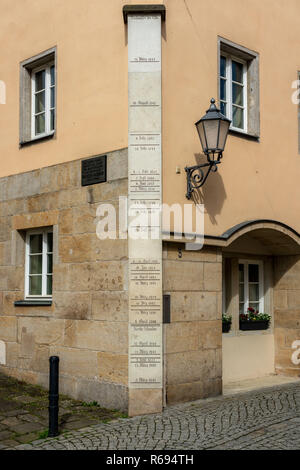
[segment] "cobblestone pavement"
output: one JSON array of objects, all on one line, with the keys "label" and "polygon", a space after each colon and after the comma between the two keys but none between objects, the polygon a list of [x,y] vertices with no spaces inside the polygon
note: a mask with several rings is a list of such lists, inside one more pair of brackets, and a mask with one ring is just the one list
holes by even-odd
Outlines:
[{"label": "cobblestone pavement", "polygon": [[84,428],[79,431],[69,432],[56,438],[40,440],[24,445],[18,446],[17,449],[60,449],[69,450],[76,449],[80,450],[85,449],[137,450],[146,449],[152,450],[195,449],[300,449],[300,386],[294,384],[231,396],[193,402],[169,407],[161,414],[142,416],[129,419],[121,419]]}]

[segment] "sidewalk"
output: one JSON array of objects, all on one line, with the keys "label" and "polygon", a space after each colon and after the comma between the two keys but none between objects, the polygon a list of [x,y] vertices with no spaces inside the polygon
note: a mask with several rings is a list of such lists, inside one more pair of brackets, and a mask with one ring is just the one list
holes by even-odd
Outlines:
[{"label": "sidewalk", "polygon": [[[47,435],[48,425],[48,392],[37,386],[29,385],[6,376],[0,373],[0,449],[9,448],[38,439]],[[75,430],[101,422],[106,422],[113,419],[124,416],[121,412],[101,408],[97,403],[86,403],[74,400],[68,397],[60,395],[59,406],[59,429],[61,434],[70,430]]]},{"label": "sidewalk", "polygon": [[28,445],[20,446],[16,449],[37,450],[169,450],[238,449],[254,450],[259,449],[300,449],[300,385],[291,384],[239,394],[228,397],[218,397],[214,399],[200,400],[190,403],[167,407],[161,414],[148,415],[127,419],[121,419],[88,427],[77,431],[71,431],[64,435],[57,438],[40,440]]},{"label": "sidewalk", "polygon": [[[65,397],[61,399],[60,434],[57,438],[37,438],[33,436],[46,429],[47,421],[47,393],[36,387],[17,383],[0,375],[0,408],[7,407],[7,411],[0,411],[0,425],[3,433],[11,433],[6,437],[2,437],[2,449],[14,448],[20,450],[185,450],[222,449],[283,449],[293,450],[300,449],[300,386],[299,382],[280,385],[224,396],[177,405],[169,406],[160,414],[147,415],[124,419],[120,413],[101,409],[95,406],[88,406]],[[3,387],[9,387],[9,394],[3,392]],[[32,426],[40,427],[33,430]],[[25,444],[16,445],[21,442]]]}]

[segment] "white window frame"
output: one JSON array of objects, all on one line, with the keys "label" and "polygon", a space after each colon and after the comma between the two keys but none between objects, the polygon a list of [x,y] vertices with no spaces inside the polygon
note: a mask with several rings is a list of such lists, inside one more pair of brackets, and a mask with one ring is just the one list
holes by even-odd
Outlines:
[{"label": "white window frame", "polygon": [[[221,57],[226,57],[226,77],[222,77],[220,67],[219,68],[219,88],[220,102],[226,102],[226,115],[232,122],[233,118],[232,107],[233,107],[232,96],[232,60],[239,63],[243,64],[243,96],[244,106],[234,105],[235,106],[244,109],[244,128],[234,127],[231,122],[230,129],[240,132],[247,133],[248,129],[248,104],[247,81],[247,62],[244,60],[227,53],[223,53],[221,50],[220,55],[220,63],[221,61]],[[226,101],[221,100],[221,77],[226,79]],[[242,85],[240,83],[236,82],[238,85]]]},{"label": "white window frame", "polygon": [[[264,279],[263,260],[239,259],[238,261],[238,265],[243,264],[244,266],[244,311],[245,315],[249,306],[249,289],[248,272],[249,274],[248,265],[251,264],[255,264],[259,266],[259,313],[264,313]],[[239,306],[240,304],[240,298],[239,300]],[[239,315],[239,308],[238,313]]]},{"label": "white window frame", "polygon": [[[53,65],[54,67],[54,73],[55,79],[54,84],[54,88],[56,88],[56,78],[55,67],[54,61],[50,62],[33,69],[31,73],[31,139],[33,140],[38,139],[42,137],[54,134],[55,130],[55,123],[56,119],[54,119],[54,128],[52,131],[50,128],[51,119],[50,117],[51,113],[51,109],[54,109],[54,113],[56,116],[56,89],[54,95],[55,97],[54,108],[51,108],[51,91],[50,91],[53,86],[51,86],[51,74],[50,70]],[[45,70],[45,133],[35,134],[35,115],[36,117],[35,108],[35,88],[36,82],[35,77],[37,72],[42,71],[40,70]]]},{"label": "white window frame", "polygon": [[[53,229],[48,227],[43,229],[31,229],[26,231],[25,262],[25,299],[38,299],[43,298],[48,299],[52,299],[52,295],[47,295],[47,241],[47,233],[53,233]],[[42,251],[42,295],[29,295],[29,277],[30,245],[30,235],[35,234],[43,234]],[[53,245],[52,247],[52,264],[53,262]],[[53,271],[52,273],[52,284],[53,282]]]}]

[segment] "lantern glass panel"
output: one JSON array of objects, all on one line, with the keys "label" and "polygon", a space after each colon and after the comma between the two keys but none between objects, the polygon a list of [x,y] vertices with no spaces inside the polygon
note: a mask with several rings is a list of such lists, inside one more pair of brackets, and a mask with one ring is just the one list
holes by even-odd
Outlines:
[{"label": "lantern glass panel", "polygon": [[207,147],[204,131],[203,124],[204,123],[200,122],[197,125],[197,129],[200,139],[203,150],[204,151],[206,151]]},{"label": "lantern glass panel", "polygon": [[230,121],[225,121],[221,120],[220,123],[220,128],[219,137],[218,148],[222,151],[223,151],[225,146],[226,140],[228,134],[230,123]]},{"label": "lantern glass panel", "polygon": [[217,147],[218,134],[219,120],[213,119],[209,120],[205,120],[203,124],[204,124],[207,143],[207,147],[208,151],[213,150],[215,150]]}]

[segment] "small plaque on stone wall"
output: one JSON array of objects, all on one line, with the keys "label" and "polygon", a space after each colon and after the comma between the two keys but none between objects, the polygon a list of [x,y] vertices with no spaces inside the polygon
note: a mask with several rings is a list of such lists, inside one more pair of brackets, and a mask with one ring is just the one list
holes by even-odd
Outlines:
[{"label": "small plaque on stone wall", "polygon": [[82,186],[93,185],[93,184],[102,183],[107,181],[107,155],[103,155],[101,156],[95,157],[84,160],[82,160],[81,173],[81,182]]},{"label": "small plaque on stone wall", "polygon": [[171,323],[171,296],[168,294],[164,294],[163,297],[163,322],[164,324],[169,323]]}]

